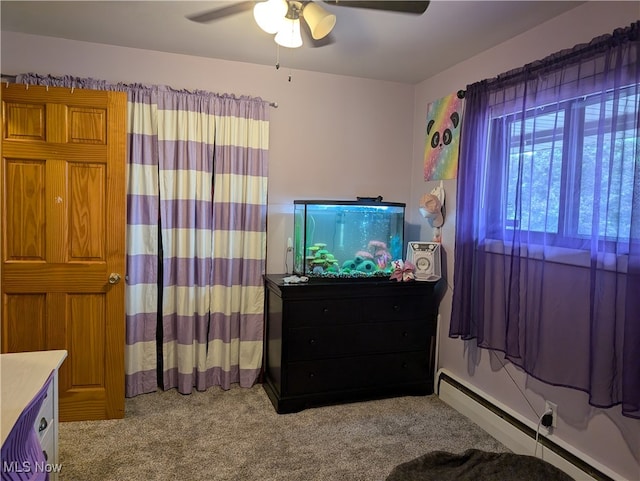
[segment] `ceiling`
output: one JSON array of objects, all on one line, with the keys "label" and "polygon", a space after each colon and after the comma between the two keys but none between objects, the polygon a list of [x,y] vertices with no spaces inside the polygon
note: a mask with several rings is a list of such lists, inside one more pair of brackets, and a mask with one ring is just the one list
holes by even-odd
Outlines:
[{"label": "ceiling", "polygon": [[278,48],[272,36],[258,29],[250,9],[206,23],[197,23],[186,18],[213,9],[232,9],[240,2],[214,1],[2,1],[0,5],[1,27],[3,31],[13,31],[83,41],[274,66],[279,57],[281,67],[415,84],[583,3],[579,1],[491,1],[433,0],[423,15],[388,12],[324,4],[324,8],[337,16],[336,26],[328,37],[314,45],[303,26],[303,47],[296,49]]}]

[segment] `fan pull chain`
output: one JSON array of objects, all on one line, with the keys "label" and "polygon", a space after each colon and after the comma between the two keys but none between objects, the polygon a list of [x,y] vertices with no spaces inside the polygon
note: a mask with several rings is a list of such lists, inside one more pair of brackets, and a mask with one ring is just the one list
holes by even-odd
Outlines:
[{"label": "fan pull chain", "polygon": [[[280,66],[280,45],[276,43],[277,47],[276,62],[275,66],[276,70],[279,70]],[[288,77],[288,81],[291,82],[292,80],[292,71],[290,67]]]}]

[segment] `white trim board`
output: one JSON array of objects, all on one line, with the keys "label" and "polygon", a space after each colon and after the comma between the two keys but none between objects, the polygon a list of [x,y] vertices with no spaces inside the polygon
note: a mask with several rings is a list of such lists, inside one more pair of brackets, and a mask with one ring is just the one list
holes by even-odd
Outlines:
[{"label": "white trim board", "polygon": [[545,429],[541,428],[539,435],[539,443],[536,449],[535,433],[538,428],[537,424],[519,414],[482,391],[464,381],[445,369],[439,369],[435,378],[435,391],[441,400],[471,420],[493,437],[517,454],[534,455],[557,467],[575,479],[582,481],[620,480],[625,478],[551,434],[547,434]]}]

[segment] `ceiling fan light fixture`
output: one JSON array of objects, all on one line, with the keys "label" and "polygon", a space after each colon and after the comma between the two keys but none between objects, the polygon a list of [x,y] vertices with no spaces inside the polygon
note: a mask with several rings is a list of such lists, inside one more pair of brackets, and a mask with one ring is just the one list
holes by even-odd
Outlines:
[{"label": "ceiling fan light fixture", "polygon": [[312,37],[317,40],[322,39],[330,33],[334,27],[336,22],[336,16],[330,13],[313,1],[304,6],[302,13],[305,20],[309,27]]},{"label": "ceiling fan light fixture", "polygon": [[286,0],[268,0],[266,1],[257,3],[254,7],[253,12],[254,18],[259,27],[264,31],[270,34],[275,34],[279,29],[288,10],[288,4]]},{"label": "ceiling fan light fixture", "polygon": [[278,45],[289,48],[297,48],[303,45],[300,29],[300,21],[299,16],[300,10],[296,3],[297,2],[290,2],[286,16],[281,22],[279,29],[274,40]]},{"label": "ceiling fan light fixture", "polygon": [[275,41],[278,45],[289,48],[297,48],[303,45],[300,29],[300,23],[299,19],[285,19],[281,25],[281,27],[275,37]]}]

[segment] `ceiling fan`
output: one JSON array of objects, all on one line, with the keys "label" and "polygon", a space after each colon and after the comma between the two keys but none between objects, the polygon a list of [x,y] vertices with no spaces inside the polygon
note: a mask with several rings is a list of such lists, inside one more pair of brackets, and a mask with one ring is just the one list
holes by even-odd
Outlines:
[{"label": "ceiling fan", "polygon": [[405,1],[395,0],[334,0],[312,1],[286,0],[268,0],[264,1],[243,1],[224,7],[186,17],[194,22],[207,23],[238,13],[252,9],[256,22],[263,31],[275,35],[275,42],[279,45],[290,48],[302,47],[302,42],[300,31],[300,19],[303,18],[309,29],[313,41],[325,38],[333,29],[336,23],[336,16],[323,8],[321,3],[339,6],[370,9],[419,15],[425,12],[430,2],[429,0],[422,1],[412,0]]}]

